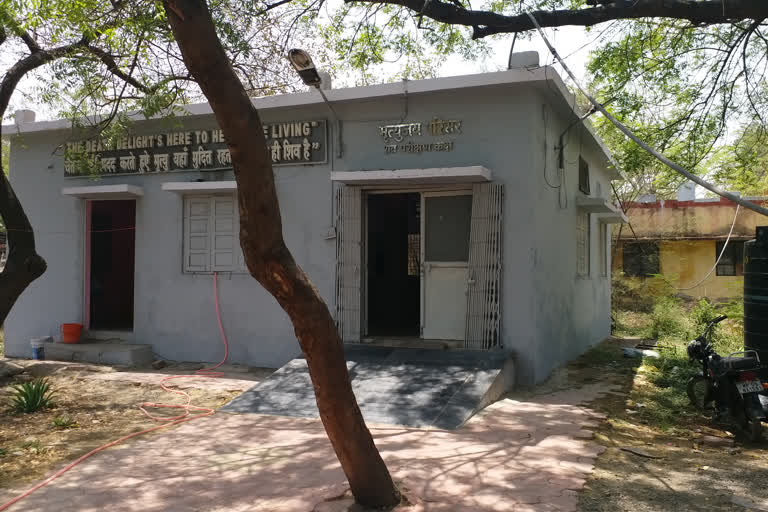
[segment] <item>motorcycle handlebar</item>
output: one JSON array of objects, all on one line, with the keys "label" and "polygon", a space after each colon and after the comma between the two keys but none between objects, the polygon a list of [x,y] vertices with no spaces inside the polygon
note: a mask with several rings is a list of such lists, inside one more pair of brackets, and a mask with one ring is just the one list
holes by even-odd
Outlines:
[{"label": "motorcycle handlebar", "polygon": [[727,317],[727,315],[722,315],[718,317],[717,317],[711,321],[712,324],[716,324],[726,319]]}]

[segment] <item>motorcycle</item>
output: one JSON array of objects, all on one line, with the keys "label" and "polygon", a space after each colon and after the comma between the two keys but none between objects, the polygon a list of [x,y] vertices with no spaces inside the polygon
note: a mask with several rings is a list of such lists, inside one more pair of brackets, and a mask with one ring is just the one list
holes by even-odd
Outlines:
[{"label": "motorcycle", "polygon": [[747,438],[752,441],[758,441],[762,438],[763,430],[762,423],[768,421],[768,368],[764,368],[761,364],[758,353],[752,350],[732,353],[725,358],[716,353],[711,341],[713,328],[728,316],[722,315],[709,322],[702,334],[688,344],[687,352],[691,362],[698,361],[702,366],[702,373],[691,378],[687,385],[687,394],[692,404],[699,410],[713,409],[719,418],[730,418]]}]

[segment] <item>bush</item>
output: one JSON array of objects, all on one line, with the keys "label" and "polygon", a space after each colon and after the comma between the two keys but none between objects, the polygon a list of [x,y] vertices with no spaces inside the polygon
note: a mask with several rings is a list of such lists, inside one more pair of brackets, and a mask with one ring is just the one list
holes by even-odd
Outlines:
[{"label": "bush", "polygon": [[687,318],[685,311],[679,298],[674,297],[661,297],[655,302],[651,316],[651,334],[653,338],[680,337],[686,337],[690,331],[690,323]]},{"label": "bush", "polygon": [[743,328],[743,301],[739,300],[729,303],[714,305],[706,299],[701,299],[693,308],[690,315],[695,331],[694,337],[700,334],[710,321],[721,314],[727,315],[728,319],[717,325],[713,330],[712,339],[715,350],[722,355],[743,350],[744,333]]},{"label": "bush", "polygon": [[12,399],[12,404],[13,409],[19,412],[32,413],[44,408],[52,407],[53,403],[52,400],[53,392],[47,379],[43,378],[38,378],[33,381],[24,383],[20,385],[13,386],[14,392]]},{"label": "bush", "polygon": [[691,311],[691,318],[693,326],[697,333],[701,332],[707,324],[719,314],[714,305],[709,302],[706,298],[702,298],[699,302],[695,304]]},{"label": "bush", "polygon": [[73,419],[67,416],[58,416],[53,419],[51,423],[53,428],[63,430],[77,427],[78,426],[77,422]]}]

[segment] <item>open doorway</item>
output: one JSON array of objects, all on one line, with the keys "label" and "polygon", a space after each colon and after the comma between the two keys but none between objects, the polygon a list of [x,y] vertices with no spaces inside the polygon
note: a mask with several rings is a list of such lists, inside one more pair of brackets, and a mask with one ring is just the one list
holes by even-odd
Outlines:
[{"label": "open doorway", "polygon": [[135,227],[136,202],[132,200],[95,200],[90,203],[89,234],[89,271],[89,328],[96,330],[132,330],[134,318]]},{"label": "open doorway", "polygon": [[415,193],[368,194],[367,215],[367,277],[367,324],[369,336],[416,337],[420,336],[420,193]]}]

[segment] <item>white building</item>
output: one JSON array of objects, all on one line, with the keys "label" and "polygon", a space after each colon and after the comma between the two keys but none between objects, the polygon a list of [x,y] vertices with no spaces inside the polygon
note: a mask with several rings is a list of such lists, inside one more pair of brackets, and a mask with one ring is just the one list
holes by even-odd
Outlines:
[{"label": "white building", "polygon": [[[337,124],[316,92],[253,99],[262,117],[273,161],[287,244],[334,312],[344,341],[461,348],[508,353],[516,358],[518,383],[528,384],[545,379],[552,369],[610,334],[610,258],[608,224],[623,219],[610,200],[611,180],[620,179],[609,154],[587,122],[579,122],[573,98],[553,68],[535,67],[501,72],[326,91],[341,121]],[[239,244],[235,184],[226,146],[207,104],[189,106],[186,118],[139,120],[116,148],[76,139],[67,121],[24,122],[4,130],[11,138],[11,181],[36,231],[37,246],[49,269],[19,299],[5,325],[7,356],[26,357],[31,337],[58,334],[62,322],[82,322],[92,335],[151,345],[156,354],[176,360],[212,361],[220,352],[211,274],[218,273],[222,317],[231,345],[232,362],[277,367],[300,353],[290,322],[271,296],[245,272]],[[86,150],[102,174],[97,181],[87,176],[89,170],[64,159],[65,148]]]}]

